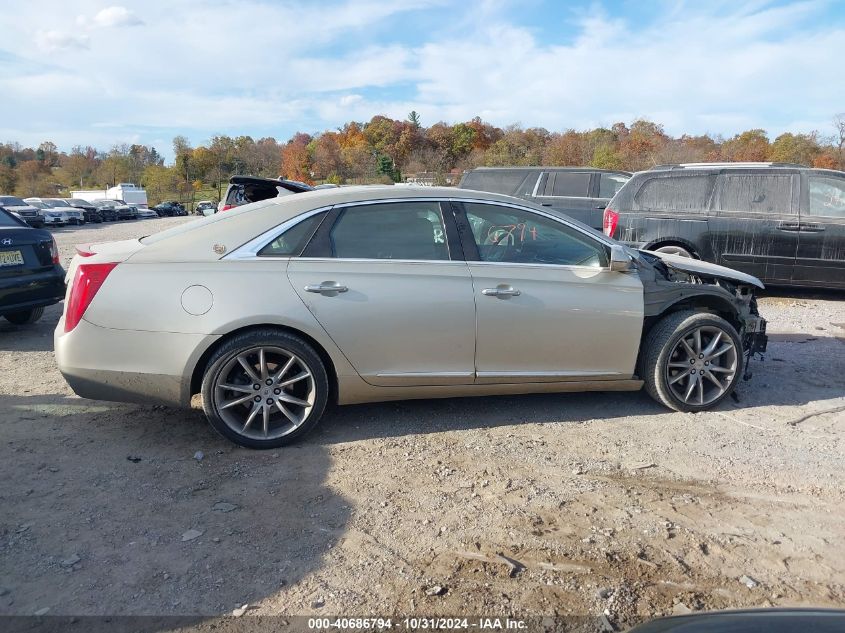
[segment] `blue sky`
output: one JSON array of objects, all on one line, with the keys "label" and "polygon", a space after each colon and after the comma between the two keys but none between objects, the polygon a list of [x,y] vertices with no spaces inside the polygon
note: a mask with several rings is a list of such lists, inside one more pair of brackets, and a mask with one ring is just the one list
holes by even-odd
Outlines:
[{"label": "blue sky", "polygon": [[555,130],[582,129],[645,117],[664,124],[669,133],[708,133],[729,136],[748,128],[765,128],[773,137],[786,130],[832,132],[831,117],[845,110],[845,84],[841,67],[845,54],[845,3],[834,0],[784,1],[595,0],[591,2],[542,0],[458,2],[442,0],[333,0],[305,2],[274,0],[111,0],[120,4],[92,0],[0,0],[0,139],[31,145],[50,139],[64,149],[79,144],[106,149],[117,143],[149,143],[170,157],[172,136],[182,134],[198,145],[218,133],[287,139],[296,131],[316,132],[379,114],[402,118],[414,108],[425,123],[466,120],[476,115],[500,126],[516,123]]}]

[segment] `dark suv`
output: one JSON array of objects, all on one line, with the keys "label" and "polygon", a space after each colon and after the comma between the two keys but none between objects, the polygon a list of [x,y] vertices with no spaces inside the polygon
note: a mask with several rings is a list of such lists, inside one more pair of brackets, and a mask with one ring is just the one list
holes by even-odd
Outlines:
[{"label": "dark suv", "polygon": [[749,273],[772,285],[845,288],[845,172],[774,163],[700,163],[659,166],[649,171],[636,173],[610,202],[604,214],[604,233],[637,248],[695,257]]},{"label": "dark suv", "polygon": [[300,193],[315,189],[307,184],[302,182],[284,179],[276,179],[237,175],[230,178],[226,193],[218,205],[218,211],[225,211],[243,205],[292,193]]},{"label": "dark suv", "polygon": [[602,229],[603,211],[608,202],[631,177],[629,172],[613,171],[587,167],[530,167],[506,168],[480,167],[465,173],[458,188],[505,194],[522,198],[557,210],[596,229]]}]

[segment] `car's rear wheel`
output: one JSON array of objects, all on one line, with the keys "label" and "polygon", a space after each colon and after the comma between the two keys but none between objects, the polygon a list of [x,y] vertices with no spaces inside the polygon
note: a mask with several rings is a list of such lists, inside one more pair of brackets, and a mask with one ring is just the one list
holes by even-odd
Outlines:
[{"label": "car's rear wheel", "polygon": [[24,325],[34,323],[42,317],[44,310],[44,306],[32,309],[6,313],[3,315],[8,321],[16,325]]},{"label": "car's rear wheel", "polygon": [[223,436],[241,446],[258,449],[275,448],[292,442],[306,434],[318,423],[326,406],[329,388],[327,372],[319,356],[311,346],[297,336],[271,329],[247,331],[226,341],[210,358],[202,382],[203,408],[212,426]]},{"label": "car's rear wheel", "polygon": [[647,391],[655,400],[675,410],[688,412],[708,409],[714,407],[731,393],[735,387],[743,368],[742,344],[735,328],[726,320],[715,314],[691,311],[682,311],[667,315],[653,327],[645,338],[640,370]]}]

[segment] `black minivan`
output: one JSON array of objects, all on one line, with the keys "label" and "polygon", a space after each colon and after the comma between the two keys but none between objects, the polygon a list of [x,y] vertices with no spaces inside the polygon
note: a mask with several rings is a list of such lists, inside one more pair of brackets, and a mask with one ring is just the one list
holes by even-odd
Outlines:
[{"label": "black minivan", "polygon": [[603,211],[608,202],[631,177],[629,172],[606,170],[588,167],[479,167],[465,173],[458,188],[503,194],[522,198],[559,211],[596,229],[602,229]]},{"label": "black minivan", "polygon": [[604,213],[604,232],[615,239],[638,248],[695,257],[749,273],[772,285],[845,288],[845,172],[774,163],[700,163],[660,166],[648,171],[636,173],[611,200]]}]

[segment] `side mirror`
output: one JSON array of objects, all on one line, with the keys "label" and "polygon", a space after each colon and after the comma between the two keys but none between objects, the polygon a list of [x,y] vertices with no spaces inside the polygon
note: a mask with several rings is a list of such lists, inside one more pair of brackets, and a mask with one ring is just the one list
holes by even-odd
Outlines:
[{"label": "side mirror", "polygon": [[610,251],[610,259],[609,270],[612,272],[630,272],[634,267],[631,258],[622,246],[618,245],[612,245]]}]

